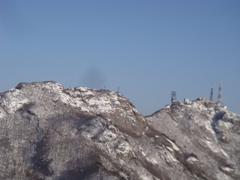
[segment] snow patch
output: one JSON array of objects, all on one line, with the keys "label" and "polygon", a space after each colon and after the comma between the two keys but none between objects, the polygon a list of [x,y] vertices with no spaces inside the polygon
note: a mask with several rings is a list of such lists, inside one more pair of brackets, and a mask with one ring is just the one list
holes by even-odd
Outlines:
[{"label": "snow patch", "polygon": [[158,159],[157,155],[155,156],[153,155],[149,155],[146,159],[147,161],[153,165],[157,165],[160,163],[156,160]]},{"label": "snow patch", "polygon": [[122,142],[118,145],[118,146],[116,150],[117,154],[118,154],[124,157],[127,157],[132,150],[131,146],[126,142],[124,141]]},{"label": "snow patch", "polygon": [[4,118],[6,115],[6,114],[3,108],[1,106],[0,109],[0,119]]},{"label": "snow patch", "polygon": [[166,162],[170,163],[174,162],[178,162],[178,161],[169,151],[165,151],[165,154],[164,152]]},{"label": "snow patch", "polygon": [[173,149],[173,150],[177,151],[181,151],[180,150],[173,142],[168,139],[167,140],[171,145]]},{"label": "snow patch", "polygon": [[192,156],[191,156],[187,158],[187,161],[189,164],[193,164],[199,161],[196,157]]},{"label": "snow patch", "polygon": [[228,154],[222,149],[221,148],[216,145],[218,144],[215,144],[210,141],[207,140],[203,142],[205,142],[205,143],[211,151],[217,154],[218,152],[223,158],[224,156],[227,160],[229,158]]},{"label": "snow patch", "polygon": [[22,107],[24,106],[22,105],[29,103],[29,100],[23,96],[23,95],[20,90],[16,89],[11,89],[10,91],[5,94],[5,97],[2,103],[1,103],[5,108],[6,106],[6,110],[10,113],[14,113],[15,112]]},{"label": "snow patch", "polygon": [[110,100],[109,102],[109,98],[103,96],[101,97],[97,97],[91,98],[88,102],[89,106],[95,107],[95,110],[99,112],[100,113],[104,113],[113,111],[112,110],[112,106]]},{"label": "snow patch", "polygon": [[115,140],[117,137],[117,135],[111,131],[109,130],[105,130],[99,139],[100,142],[107,142]]},{"label": "snow patch", "polygon": [[234,169],[230,167],[226,166],[223,167],[222,165],[221,169],[222,171],[229,174],[229,173],[233,173],[234,171]]}]

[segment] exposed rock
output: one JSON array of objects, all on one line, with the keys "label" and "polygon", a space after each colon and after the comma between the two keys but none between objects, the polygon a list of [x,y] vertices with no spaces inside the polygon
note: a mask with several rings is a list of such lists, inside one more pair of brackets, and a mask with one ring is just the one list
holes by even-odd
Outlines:
[{"label": "exposed rock", "polygon": [[128,180],[206,180],[227,180],[240,179],[240,119],[237,115],[214,103],[201,99],[191,102],[189,100],[184,103],[177,102],[147,117],[143,117],[128,100],[117,93],[105,90],[96,90],[85,88],[64,89],[62,85],[54,82],[44,82],[40,83],[21,83],[16,88],[0,94],[0,180],[7,180]]}]

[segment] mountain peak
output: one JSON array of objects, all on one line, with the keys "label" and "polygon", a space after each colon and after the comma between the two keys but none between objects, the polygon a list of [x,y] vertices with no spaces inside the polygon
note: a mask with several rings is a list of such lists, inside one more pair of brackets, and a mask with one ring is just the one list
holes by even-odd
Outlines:
[{"label": "mountain peak", "polygon": [[234,180],[240,178],[239,160],[240,134],[240,120],[239,116],[229,111],[224,107],[214,102],[199,98],[193,101],[175,102],[171,105],[166,107],[147,117],[141,115],[127,98],[108,90],[99,90],[83,87],[66,89],[61,84],[51,81],[44,82],[20,83],[15,88],[0,94],[0,164],[1,168],[0,175],[1,179],[52,180],[74,180],[78,179],[85,180],[109,179],[118,180],[122,179],[143,180],[190,180],[194,179],[201,180]]}]

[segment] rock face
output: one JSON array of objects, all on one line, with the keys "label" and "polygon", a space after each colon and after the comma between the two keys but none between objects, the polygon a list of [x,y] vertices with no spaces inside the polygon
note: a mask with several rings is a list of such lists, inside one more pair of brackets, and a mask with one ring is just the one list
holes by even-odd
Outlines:
[{"label": "rock face", "polygon": [[84,88],[64,89],[62,85],[54,82],[44,82],[40,83],[20,83],[16,88],[0,94],[0,180],[134,180],[240,180],[240,117],[215,103],[204,100],[188,101],[184,103],[177,102],[147,117],[143,117],[128,100],[117,93],[105,90],[95,90]]}]

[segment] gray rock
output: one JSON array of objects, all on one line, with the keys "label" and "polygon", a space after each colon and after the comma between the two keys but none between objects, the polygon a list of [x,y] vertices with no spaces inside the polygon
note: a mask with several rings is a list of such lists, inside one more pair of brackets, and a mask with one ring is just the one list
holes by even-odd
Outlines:
[{"label": "gray rock", "polygon": [[7,180],[128,180],[202,180],[206,179],[213,180],[225,180],[240,179],[240,117],[217,104],[202,99],[188,103],[177,102],[147,117],[143,117],[128,100],[117,93],[105,90],[96,90],[85,88],[64,89],[63,85],[53,82],[44,82],[40,83],[20,83],[16,88],[0,94],[0,180]]}]

